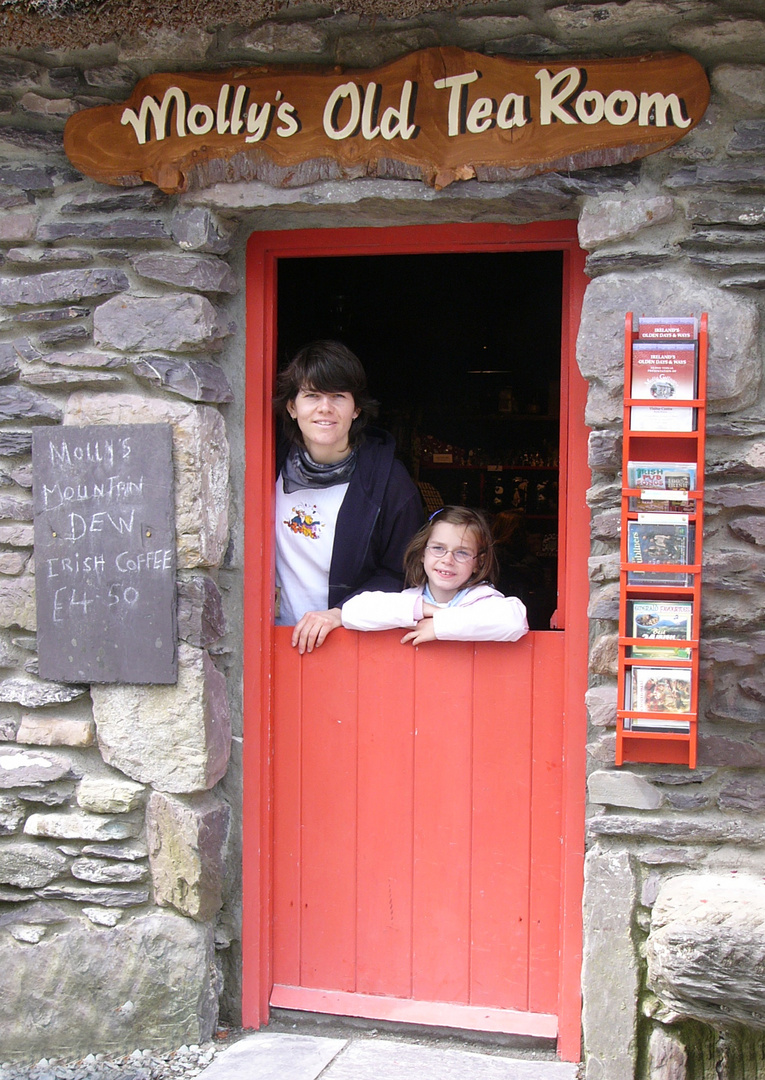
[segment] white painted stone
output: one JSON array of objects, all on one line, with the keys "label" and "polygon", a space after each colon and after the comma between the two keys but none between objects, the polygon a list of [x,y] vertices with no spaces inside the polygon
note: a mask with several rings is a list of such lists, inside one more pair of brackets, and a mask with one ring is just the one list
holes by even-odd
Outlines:
[{"label": "white painted stone", "polygon": [[0,701],[17,703],[23,706],[32,708],[55,704],[67,703],[83,696],[87,690],[82,686],[64,684],[40,679],[34,676],[20,676],[8,678],[0,683]]},{"label": "white painted stone", "polygon": [[70,760],[62,756],[7,747],[0,749],[0,788],[14,788],[52,782],[72,775],[72,764]]},{"label": "white painted stone", "polygon": [[128,780],[109,776],[110,777],[83,778],[77,788],[77,804],[81,809],[96,813],[119,813],[128,812],[141,805],[145,785]]},{"label": "white painted stone", "polygon": [[765,1029],[765,1000],[763,996],[762,972],[765,967],[765,883],[761,877],[748,874],[690,873],[665,880],[653,908],[647,948],[649,986],[668,1010],[682,1018],[690,1018],[719,1027],[737,1023],[761,1032]]},{"label": "white painted stone", "polygon": [[651,810],[659,809],[663,802],[663,796],[649,781],[638,775],[623,769],[617,770],[598,770],[589,775],[588,782],[588,794],[591,802],[606,805],[627,807],[636,809]]},{"label": "white painted stone", "polygon": [[122,912],[117,909],[111,909],[100,907],[83,906],[81,911],[94,925],[112,927],[119,922],[122,917]]},{"label": "white painted stone", "polygon": [[584,923],[584,946],[582,976],[583,998],[583,1027],[585,1048],[586,1080],[634,1080],[637,1051],[637,1035],[639,971],[635,947],[631,937],[631,924],[636,901],[637,886],[627,851],[614,851],[597,846],[588,852],[585,861],[585,885],[583,901]]},{"label": "white painted stone", "polygon": [[93,711],[102,755],[107,762],[131,778],[154,786],[162,791],[178,793],[208,790],[225,774],[230,748],[231,730],[224,676],[216,669],[206,652],[180,643],[178,681],[174,686],[101,685],[92,687]]},{"label": "white painted stone", "polygon": [[67,403],[64,423],[79,426],[96,424],[170,423],[173,430],[174,495],[179,569],[221,565],[228,544],[229,450],[222,414],[210,406],[194,405],[174,400],[150,399],[136,395],[83,393],[72,394]]},{"label": "white painted stone", "polygon": [[37,813],[30,815],[23,828],[26,835],[63,839],[106,840],[115,840],[138,836],[141,831],[141,820],[125,816],[97,815],[79,811]]}]

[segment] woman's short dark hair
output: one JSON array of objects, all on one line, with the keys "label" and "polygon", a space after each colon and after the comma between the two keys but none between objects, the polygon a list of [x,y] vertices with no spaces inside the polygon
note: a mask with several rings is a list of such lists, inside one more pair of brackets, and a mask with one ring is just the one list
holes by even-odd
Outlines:
[{"label": "woman's short dark hair", "polygon": [[425,550],[435,526],[441,522],[465,527],[473,532],[478,551],[473,572],[465,585],[472,586],[485,581],[493,582],[497,579],[498,569],[490,527],[482,512],[462,506],[445,506],[434,513],[415,535],[404,553],[405,585],[409,587],[424,585],[427,580],[423,562]]},{"label": "woman's short dark hair", "polygon": [[354,445],[366,424],[377,415],[378,405],[368,392],[366,374],[361,363],[354,353],[341,342],[332,340],[317,340],[301,348],[292,359],[287,367],[277,375],[276,390],[273,402],[276,413],[281,419],[286,436],[293,443],[303,443],[303,437],[296,420],[290,416],[287,407],[296,397],[299,391],[308,389],[326,393],[348,392],[352,395],[355,405],[361,411],[352,423],[349,434],[349,445]]}]

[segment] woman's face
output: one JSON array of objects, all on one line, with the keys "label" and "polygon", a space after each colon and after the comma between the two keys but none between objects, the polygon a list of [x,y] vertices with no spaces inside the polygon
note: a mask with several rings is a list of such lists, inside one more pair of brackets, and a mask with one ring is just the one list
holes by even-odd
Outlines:
[{"label": "woman's face", "polygon": [[297,423],[302,435],[306,450],[313,460],[321,464],[330,464],[342,460],[350,452],[349,435],[352,422],[360,413],[350,392],[327,392],[301,387],[296,397],[286,405],[289,414]]}]

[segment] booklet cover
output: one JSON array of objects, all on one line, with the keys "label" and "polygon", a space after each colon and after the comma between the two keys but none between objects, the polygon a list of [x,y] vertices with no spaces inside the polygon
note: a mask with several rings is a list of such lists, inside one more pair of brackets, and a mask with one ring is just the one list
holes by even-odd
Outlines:
[{"label": "booklet cover", "polygon": [[691,668],[642,667],[632,667],[630,710],[657,713],[689,713],[691,702]]},{"label": "booklet cover", "polygon": [[[637,522],[631,521],[627,523],[627,562],[634,564],[686,564],[690,562],[692,527],[684,522],[665,521],[672,516],[656,514],[653,521],[646,521],[647,515]],[[687,586],[692,583],[692,576],[687,573],[677,573],[665,570],[653,571],[633,570],[628,571],[628,585],[664,585]]]},{"label": "booklet cover", "polygon": [[692,640],[692,625],[693,603],[684,601],[654,601],[634,600],[630,605],[629,637],[641,639],[645,644],[631,646],[630,656],[649,659],[691,659],[691,650],[689,646],[672,646],[668,643],[674,640]]},{"label": "booklet cover", "polygon": [[630,461],[627,467],[627,486],[649,493],[645,498],[631,497],[629,507],[630,511],[694,513],[695,501],[682,496],[664,498],[654,497],[654,493],[660,491],[684,492],[696,489],[696,479],[697,471],[695,462],[664,462]]},{"label": "booklet cover", "polygon": [[673,317],[665,318],[650,316],[638,317],[638,337],[642,340],[676,341],[674,340],[695,341],[698,336],[698,320],[694,317]]},{"label": "booklet cover", "polygon": [[696,344],[688,342],[676,342],[665,344],[638,341],[632,348],[631,398],[656,400],[656,405],[633,406],[631,410],[631,429],[638,431],[693,431],[695,422],[695,410],[691,408],[670,408],[661,406],[661,402],[692,400],[696,393]]}]

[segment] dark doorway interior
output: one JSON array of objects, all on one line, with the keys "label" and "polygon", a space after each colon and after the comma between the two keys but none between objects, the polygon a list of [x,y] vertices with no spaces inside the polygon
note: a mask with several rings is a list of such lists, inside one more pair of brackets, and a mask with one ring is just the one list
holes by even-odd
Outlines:
[{"label": "dark doorway interior", "polygon": [[435,509],[440,501],[479,506],[514,535],[506,543],[502,587],[526,600],[532,629],[547,629],[557,599],[558,466],[561,340],[562,254],[556,251],[300,258],[278,261],[278,357],[281,366],[307,341],[328,336],[344,341],[363,361],[373,393],[381,403],[379,424],[395,435],[401,457],[420,486],[427,509]]}]

